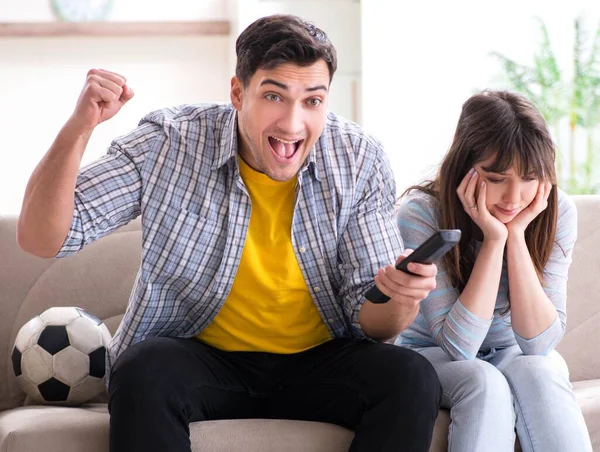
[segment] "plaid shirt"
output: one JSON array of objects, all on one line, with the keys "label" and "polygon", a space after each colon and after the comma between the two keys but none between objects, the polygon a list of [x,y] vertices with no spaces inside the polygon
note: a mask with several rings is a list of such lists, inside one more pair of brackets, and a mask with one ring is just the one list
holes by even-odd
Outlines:
[{"label": "plaid shirt", "polygon": [[[227,298],[237,271],[251,214],[251,200],[240,176],[237,158],[237,114],[231,105],[189,105],[149,113],[133,132],[114,141],[104,157],[82,169],[77,180],[73,221],[68,235],[57,257],[68,256],[142,214],[142,260],[124,318],[109,347],[108,369],[121,352],[134,343],[156,336],[194,337],[211,322]],[[364,337],[357,318],[364,299],[363,293],[372,282],[377,269],[393,262],[402,251],[402,242],[394,219],[395,181],[381,145],[357,126],[329,113],[324,130],[298,174],[291,238],[298,262],[318,311],[333,337]]]}]

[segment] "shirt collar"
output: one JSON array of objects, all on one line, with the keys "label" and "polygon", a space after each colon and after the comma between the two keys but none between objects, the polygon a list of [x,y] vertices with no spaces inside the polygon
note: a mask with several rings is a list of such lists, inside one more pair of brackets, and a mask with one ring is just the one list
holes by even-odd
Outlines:
[{"label": "shirt collar", "polygon": [[223,115],[221,126],[216,134],[217,148],[217,155],[211,167],[214,170],[219,168],[228,163],[231,159],[236,157],[237,153],[237,112],[231,104],[229,110]]}]

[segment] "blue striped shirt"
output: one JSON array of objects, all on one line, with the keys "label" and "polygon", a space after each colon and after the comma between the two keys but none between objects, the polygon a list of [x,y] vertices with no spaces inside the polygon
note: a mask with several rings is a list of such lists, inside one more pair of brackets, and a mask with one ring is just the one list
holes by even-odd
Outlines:
[{"label": "blue striped shirt", "polygon": [[[114,141],[104,157],[82,169],[77,180],[73,221],[67,237],[57,257],[68,256],[142,214],[142,260],[124,318],[108,350],[108,370],[123,350],[134,343],[157,336],[193,337],[211,322],[227,298],[238,267],[250,218],[251,202],[239,172],[237,158],[237,114],[231,105],[188,105],[147,114],[133,132]],[[291,237],[297,259],[317,309],[333,337],[365,337],[357,317],[365,299],[363,293],[372,282],[378,268],[394,262],[403,249],[394,214],[395,183],[389,163],[380,143],[354,124],[328,113],[324,130],[298,174]]]},{"label": "blue striped shirt", "polygon": [[[420,311],[412,325],[397,338],[396,344],[412,348],[439,346],[455,360],[473,359],[478,352],[493,348],[503,348],[518,344],[524,354],[547,354],[558,344],[566,329],[566,292],[568,273],[577,234],[577,213],[574,203],[565,193],[558,190],[558,219],[556,240],[543,273],[545,282],[544,291],[556,308],[557,318],[551,326],[534,338],[526,339],[519,336],[512,328],[508,297],[508,274],[507,263],[504,259],[494,313],[492,319],[482,319],[473,314],[461,303],[459,290],[451,285],[447,272],[438,261],[437,287],[420,304]],[[398,214],[398,224],[406,247],[414,249],[423,242],[435,231],[439,229],[438,220],[439,208],[435,199],[421,192],[414,191],[403,200]],[[479,251],[482,243],[475,241],[475,256]]]}]

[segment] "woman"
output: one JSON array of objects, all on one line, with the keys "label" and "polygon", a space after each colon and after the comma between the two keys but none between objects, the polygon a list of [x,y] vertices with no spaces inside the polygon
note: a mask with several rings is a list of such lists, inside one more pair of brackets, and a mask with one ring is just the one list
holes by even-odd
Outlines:
[{"label": "woman", "polygon": [[417,350],[430,361],[438,373],[444,393],[442,405],[450,410],[449,452],[514,451],[515,427],[523,450],[539,452],[592,451],[589,436],[581,411],[572,391],[565,362],[554,350],[565,332],[567,274],[576,237],[577,213],[571,200],[556,187],[555,148],[544,120],[538,110],[523,97],[511,93],[487,91],[473,96],[464,104],[451,148],[443,160],[436,179],[410,188],[399,212],[399,226],[407,248],[415,248],[438,229],[457,228],[463,230],[460,244],[440,260],[436,289],[421,303],[420,312],[413,324],[398,337],[396,344]]}]

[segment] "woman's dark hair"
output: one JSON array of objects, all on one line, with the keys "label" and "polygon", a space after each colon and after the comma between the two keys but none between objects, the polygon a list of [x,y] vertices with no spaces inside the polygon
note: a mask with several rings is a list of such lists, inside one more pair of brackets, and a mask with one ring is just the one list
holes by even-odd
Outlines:
[{"label": "woman's dark hair", "polygon": [[548,200],[548,207],[529,224],[525,232],[526,242],[539,279],[543,284],[543,270],[548,260],[555,240],[557,217],[557,198],[555,165],[555,146],[544,119],[538,109],[524,97],[514,93],[503,91],[485,91],[470,98],[463,104],[452,145],[442,161],[436,178],[419,185],[410,187],[404,194],[416,189],[435,197],[439,202],[439,228],[460,229],[462,233],[460,244],[444,256],[442,262],[449,275],[453,286],[463,290],[470,276],[474,263],[474,251],[471,242],[473,232],[471,219],[464,210],[456,191],[468,171],[477,163],[495,156],[495,161],[487,171],[494,172],[503,172],[514,166],[522,176],[533,174],[537,180],[551,182],[553,187]]},{"label": "woman's dark hair", "polygon": [[284,63],[292,63],[302,66],[312,65],[322,58],[327,64],[331,81],[337,68],[337,61],[336,50],[324,32],[310,23],[298,17],[291,15],[273,15],[258,19],[246,28],[238,37],[236,43],[236,52],[237,56],[236,75],[241,81],[243,85],[247,86],[251,78],[258,69],[272,69]]}]

